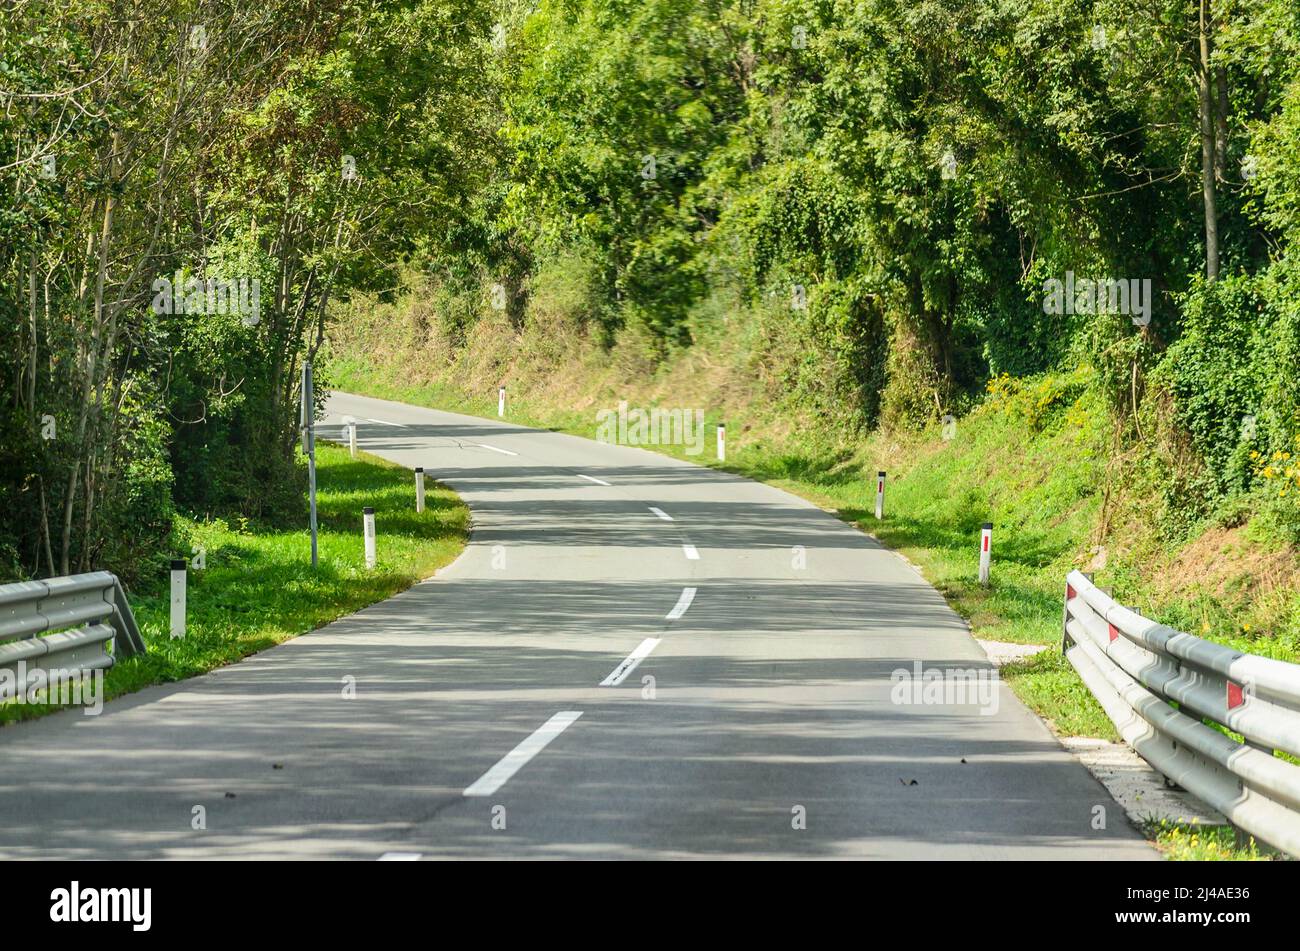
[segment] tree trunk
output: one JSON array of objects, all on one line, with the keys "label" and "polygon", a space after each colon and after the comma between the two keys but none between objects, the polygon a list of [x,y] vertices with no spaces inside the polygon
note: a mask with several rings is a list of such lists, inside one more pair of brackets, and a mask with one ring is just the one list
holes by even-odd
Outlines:
[{"label": "tree trunk", "polygon": [[29,327],[31,335],[31,343],[28,355],[26,390],[24,402],[26,411],[30,414],[35,414],[35,398],[38,357],[39,332],[37,312],[37,255],[35,249],[32,249],[29,261]]},{"label": "tree trunk", "polygon": [[1227,70],[1221,66],[1215,69],[1215,100],[1216,104],[1215,127],[1215,163],[1216,181],[1222,183],[1227,182],[1228,146],[1229,139],[1228,126],[1229,104]]},{"label": "tree trunk", "polygon": [[1213,50],[1211,0],[1199,0],[1199,64],[1197,72],[1197,82],[1202,160],[1201,171],[1205,220],[1206,276],[1209,281],[1217,280],[1219,273],[1219,247],[1217,202],[1215,178],[1216,160],[1216,146],[1215,97],[1211,61]]},{"label": "tree trunk", "polygon": [[[76,455],[70,470],[65,498],[61,539],[61,574],[69,574],[73,520],[81,471],[81,455],[84,451],[87,468],[93,460],[99,408],[92,405],[102,361],[110,356],[101,352],[105,331],[105,291],[110,247],[117,199],[111,190],[105,200],[96,264],[96,272],[90,338],[82,371],[84,375],[82,399],[77,430]],[[109,155],[105,164],[112,178],[116,170],[115,160],[118,149],[118,136],[114,134]]]}]

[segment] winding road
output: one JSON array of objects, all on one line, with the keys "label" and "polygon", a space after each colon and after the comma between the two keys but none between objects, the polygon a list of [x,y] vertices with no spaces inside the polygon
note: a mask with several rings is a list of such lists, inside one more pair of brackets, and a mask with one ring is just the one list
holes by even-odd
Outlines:
[{"label": "winding road", "polygon": [[[965,625],[906,562],[826,512],[772,487],[642,450],[335,392],[318,432],[338,439],[343,416],[358,418],[360,448],[409,467],[420,466],[461,494],[473,512],[474,536],[463,555],[433,580],[248,660],[180,684],[150,688],[108,705],[101,717],[62,714],[0,730],[0,858],[790,858],[1129,859],[1157,857],[1103,788],[999,682],[989,702],[895,703],[890,678],[897,671],[991,670]],[[205,812],[206,829],[193,828],[194,806]],[[343,698],[344,679],[354,677],[355,699]],[[1093,828],[1100,805],[1107,828]]]}]

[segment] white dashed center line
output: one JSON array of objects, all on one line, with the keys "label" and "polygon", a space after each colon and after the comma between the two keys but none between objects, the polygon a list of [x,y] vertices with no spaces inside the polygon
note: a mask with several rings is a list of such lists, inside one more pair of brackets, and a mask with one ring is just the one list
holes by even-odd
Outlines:
[{"label": "white dashed center line", "polygon": [[517,456],[518,453],[485,444],[474,444],[479,447],[505,455],[510,456]]},{"label": "white dashed center line", "polygon": [[675,607],[666,615],[666,620],[676,620],[683,616],[693,601],[697,591],[696,587],[686,587],[683,590]]},{"label": "white dashed center line", "polygon": [[648,509],[660,519],[666,521],[673,521],[673,518],[661,509],[652,506]]},{"label": "white dashed center line", "polygon": [[579,474],[578,477],[596,484],[604,486],[610,486],[611,483],[597,478],[582,474]]},{"label": "white dashed center line", "polygon": [[486,796],[492,795],[535,756],[582,715],[582,711],[563,711],[556,714],[524,740],[462,793],[465,797]]},{"label": "white dashed center line", "polygon": [[651,653],[660,642],[658,638],[647,638],[617,667],[601,682],[599,686],[617,686],[640,664],[643,659]]},{"label": "white dashed center line", "polygon": [[417,861],[422,857],[422,853],[404,852],[387,852],[380,856],[379,861]]},{"label": "white dashed center line", "polygon": [[685,556],[689,560],[699,560],[699,555],[695,546],[690,544],[683,544],[682,546]]},{"label": "white dashed center line", "polygon": [[382,420],[370,418],[362,418],[367,421],[397,428],[407,428],[402,424],[398,424]]}]

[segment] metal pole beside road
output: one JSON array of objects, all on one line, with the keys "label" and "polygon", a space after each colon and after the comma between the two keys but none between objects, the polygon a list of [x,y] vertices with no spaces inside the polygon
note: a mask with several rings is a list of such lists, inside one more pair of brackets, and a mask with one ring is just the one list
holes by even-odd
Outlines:
[{"label": "metal pole beside road", "polygon": [[[308,461],[309,493],[309,513],[311,544],[311,563],[314,568],[318,565],[318,537],[316,487],[316,469],[314,453],[314,408],[312,366],[308,360],[303,365],[302,369],[300,422],[302,429],[303,451]],[[355,439],[355,424],[352,431]]]}]

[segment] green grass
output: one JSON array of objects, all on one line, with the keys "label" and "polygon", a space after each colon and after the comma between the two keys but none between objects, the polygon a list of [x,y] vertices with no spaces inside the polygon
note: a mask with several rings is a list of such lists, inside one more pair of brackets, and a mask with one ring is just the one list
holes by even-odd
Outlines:
[{"label": "green grass", "polygon": [[1179,861],[1257,861],[1284,858],[1271,850],[1258,844],[1253,837],[1242,836],[1230,826],[1206,826],[1162,820],[1153,820],[1143,824],[1142,831],[1168,859]]},{"label": "green grass", "polygon": [[[105,693],[109,699],[155,684],[179,680],[212,670],[316,628],[402,590],[432,574],[460,553],[467,539],[469,511],[451,490],[431,480],[426,483],[426,508],[420,515],[414,511],[414,480],[409,470],[361,452],[353,461],[346,449],[321,442],[318,446],[318,568],[310,567],[310,542],[307,528],[285,529],[245,522],[178,520],[177,533],[188,556],[196,545],[205,549],[206,569],[190,569],[187,587],[187,633],[182,639],[170,637],[168,591],[165,579],[129,596],[149,651],[143,656],[120,661],[105,676]],[[375,508],[378,562],[374,571],[365,568],[362,529],[362,508]],[[0,706],[0,723],[49,713],[51,705],[10,703]]]}]

